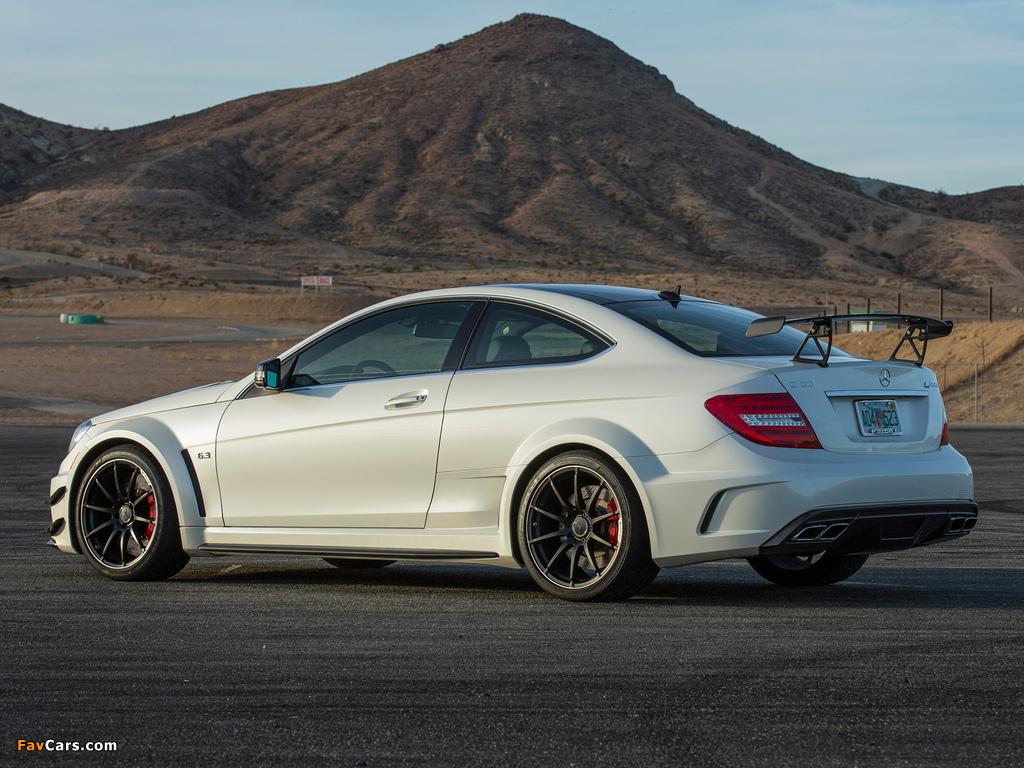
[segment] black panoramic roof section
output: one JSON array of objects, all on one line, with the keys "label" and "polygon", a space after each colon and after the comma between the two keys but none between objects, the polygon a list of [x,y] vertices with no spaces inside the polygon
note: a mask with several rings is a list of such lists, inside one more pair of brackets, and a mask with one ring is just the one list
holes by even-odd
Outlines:
[{"label": "black panoramic roof section", "polygon": [[[656,290],[616,286],[577,284],[516,284],[509,287],[513,287],[552,292],[586,300],[602,305],[640,301],[658,301],[666,299]],[[675,294],[672,299],[686,301],[708,301],[695,297]]]}]

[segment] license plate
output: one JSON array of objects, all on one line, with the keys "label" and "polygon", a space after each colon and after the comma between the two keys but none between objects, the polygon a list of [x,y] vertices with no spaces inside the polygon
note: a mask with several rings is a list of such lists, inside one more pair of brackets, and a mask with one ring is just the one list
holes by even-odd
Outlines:
[{"label": "license plate", "polygon": [[855,402],[858,418],[858,422],[861,434],[865,436],[895,436],[902,435],[902,426],[900,421],[896,402],[891,400],[867,400]]}]

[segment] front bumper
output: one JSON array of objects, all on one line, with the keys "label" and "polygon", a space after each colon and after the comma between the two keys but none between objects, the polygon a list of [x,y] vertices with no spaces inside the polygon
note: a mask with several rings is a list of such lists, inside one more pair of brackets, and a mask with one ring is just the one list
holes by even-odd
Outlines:
[{"label": "front bumper", "polygon": [[69,496],[67,492],[68,474],[63,472],[51,479],[50,487],[51,493],[49,499],[51,524],[44,533],[53,537],[49,543],[65,553],[77,553],[71,533],[70,518],[71,507]]}]

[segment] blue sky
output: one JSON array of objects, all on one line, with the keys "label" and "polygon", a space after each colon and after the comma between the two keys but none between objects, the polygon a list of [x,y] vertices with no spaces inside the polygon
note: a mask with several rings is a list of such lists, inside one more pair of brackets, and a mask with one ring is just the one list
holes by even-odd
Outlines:
[{"label": "blue sky", "polygon": [[598,33],[670,77],[679,92],[709,112],[808,161],[838,171],[955,194],[1024,183],[1024,0],[889,0],[721,0],[630,0],[554,0],[466,2],[403,0],[289,0],[182,0],[174,3],[140,0],[0,0],[0,103],[54,121],[87,127],[126,127],[194,111],[258,92],[339,81],[459,38],[525,11],[557,16]]}]

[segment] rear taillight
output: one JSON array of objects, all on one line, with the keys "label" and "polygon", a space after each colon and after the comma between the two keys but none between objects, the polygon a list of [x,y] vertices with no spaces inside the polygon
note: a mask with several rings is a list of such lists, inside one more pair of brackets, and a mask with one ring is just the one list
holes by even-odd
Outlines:
[{"label": "rear taillight", "polygon": [[941,433],[940,443],[940,447],[944,446],[949,444],[949,427],[946,415],[943,409],[943,421]]},{"label": "rear taillight", "polygon": [[795,400],[787,393],[768,394],[725,395],[712,398],[705,402],[706,409],[724,424],[744,438],[758,444],[779,447],[808,448],[821,448],[816,435]]}]

